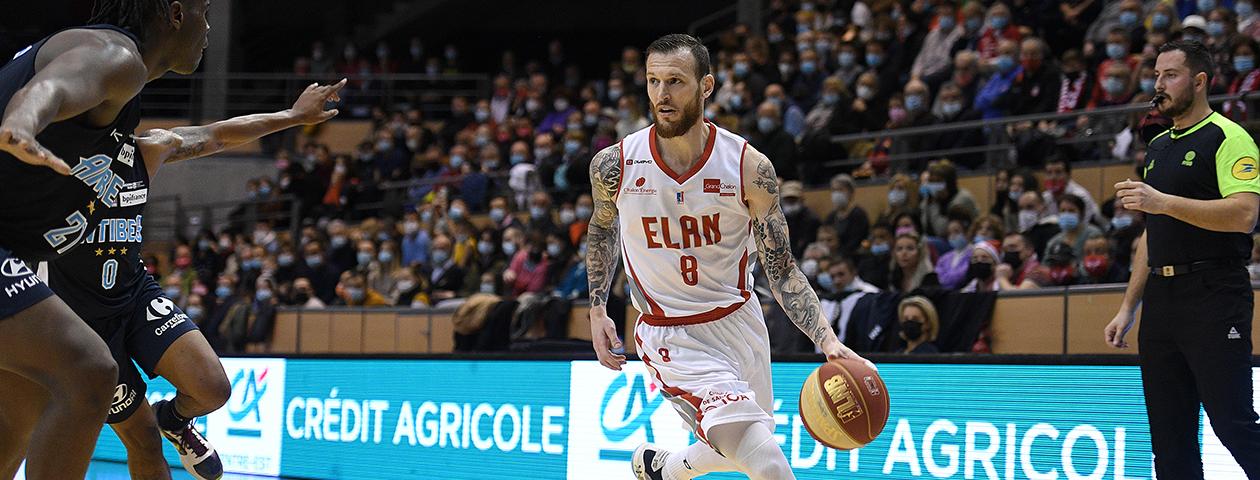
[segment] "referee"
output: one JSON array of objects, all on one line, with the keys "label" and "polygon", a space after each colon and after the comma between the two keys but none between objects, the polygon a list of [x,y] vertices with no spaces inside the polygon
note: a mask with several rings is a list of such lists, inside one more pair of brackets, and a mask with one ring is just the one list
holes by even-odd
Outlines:
[{"label": "referee", "polygon": [[1251,341],[1253,294],[1245,264],[1253,246],[1249,235],[1255,225],[1260,202],[1256,144],[1244,129],[1210,109],[1206,95],[1214,67],[1209,51],[1197,41],[1174,41],[1161,46],[1157,60],[1156,107],[1173,121],[1173,127],[1153,139],[1148,147],[1142,182],[1126,181],[1115,184],[1124,207],[1145,212],[1147,229],[1137,247],[1132,272],[1121,309],[1105,330],[1106,342],[1117,348],[1128,347],[1123,337],[1133,325],[1138,299],[1142,299],[1144,323],[1139,333],[1139,356],[1157,477],[1173,479],[1204,479],[1199,442],[1199,407],[1202,403],[1219,438],[1251,480],[1260,480],[1260,426],[1252,406]]}]

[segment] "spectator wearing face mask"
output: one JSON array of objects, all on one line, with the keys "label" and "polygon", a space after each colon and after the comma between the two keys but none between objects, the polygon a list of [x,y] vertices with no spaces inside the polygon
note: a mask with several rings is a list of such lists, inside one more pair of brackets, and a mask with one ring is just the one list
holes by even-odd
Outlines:
[{"label": "spectator wearing face mask", "polygon": [[1001,283],[996,272],[1000,258],[998,254],[997,241],[991,240],[976,243],[971,248],[971,254],[966,276],[967,283],[960,291],[964,293],[973,293],[996,292],[1001,290]]},{"label": "spectator wearing face mask", "polygon": [[964,215],[957,215],[949,220],[946,232],[950,250],[942,254],[936,262],[934,269],[943,288],[950,289],[956,289],[964,285],[968,278],[968,266],[971,256],[973,244],[967,234],[970,227],[972,219]]},{"label": "spectator wearing face mask", "polygon": [[794,257],[799,258],[803,253],[806,246],[815,241],[821,223],[817,215],[805,206],[802,199],[803,187],[799,181],[786,181],[780,189],[781,206],[788,228],[791,233],[792,251]]},{"label": "spectator wearing face mask", "polygon": [[1045,191],[1042,193],[1045,204],[1049,213],[1056,214],[1061,200],[1067,195],[1073,195],[1084,203],[1081,220],[1098,225],[1104,225],[1099,207],[1087,189],[1072,179],[1071,162],[1061,155],[1052,155],[1046,162],[1043,174]]},{"label": "spectator wearing face mask", "polygon": [[1043,286],[1067,286],[1076,284],[1079,266],[1078,257],[1069,244],[1052,242],[1049,246],[1042,267],[1049,282]]},{"label": "spectator wearing face mask", "polygon": [[794,180],[799,178],[798,167],[796,157],[796,144],[793,136],[784,130],[782,123],[782,117],[780,107],[775,102],[767,101],[758,106],[755,118],[755,132],[748,136],[750,145],[759,151],[763,152],[772,160],[777,174],[787,180]]},{"label": "spectator wearing face mask", "polygon": [[850,86],[855,85],[857,78],[865,69],[859,59],[859,46],[850,40],[839,44],[836,54],[835,61],[835,66],[832,73],[832,78],[836,78],[840,80],[843,85]]},{"label": "spectator wearing face mask", "polygon": [[559,228],[555,223],[552,217],[552,203],[551,196],[544,192],[536,192],[530,197],[528,210],[529,214],[528,218],[524,224],[524,231],[535,232],[545,235],[558,230]]},{"label": "spectator wearing face mask", "polygon": [[856,259],[859,275],[878,288],[887,289],[889,284],[892,247],[894,237],[892,225],[886,222],[876,222],[871,228],[870,238],[864,242],[862,249],[858,251]]},{"label": "spectator wearing face mask", "polygon": [[569,242],[572,244],[578,244],[580,239],[587,233],[590,219],[593,213],[593,200],[589,193],[583,193],[578,196],[573,209],[574,215],[574,220],[569,224],[567,232]]},{"label": "spectator wearing face mask", "polygon": [[310,280],[305,277],[300,277],[294,280],[293,285],[292,305],[295,306],[308,309],[322,309],[327,306],[319,297],[315,295],[315,291]]},{"label": "spectator wearing face mask", "polygon": [[[812,49],[801,52],[799,70],[790,81],[784,80],[783,85],[790,89],[791,95],[790,99],[785,99],[785,103],[789,102],[799,105],[798,109],[803,111],[811,108],[818,101],[823,81],[828,77],[825,60],[819,58],[819,53]],[[795,115],[788,109],[784,109],[790,127],[795,128]],[[793,135],[799,135],[801,131],[797,130]],[[769,91],[766,98],[771,98]],[[780,93],[783,87],[779,87]]]},{"label": "spectator wearing face mask", "polygon": [[274,294],[275,285],[270,277],[261,277],[255,282],[253,301],[245,301],[239,302],[230,307],[218,325],[218,332],[223,342],[223,352],[228,353],[244,352],[248,344],[265,342],[271,334],[275,316],[275,308],[278,302]]},{"label": "spectator wearing face mask", "polygon": [[1062,70],[1058,91],[1057,112],[1061,113],[1085,108],[1093,98],[1094,84],[1094,76],[1091,70],[1087,69],[1080,50],[1070,49],[1063,53],[1060,63]]},{"label": "spectator wearing face mask", "polygon": [[1255,7],[1255,0],[1237,0],[1234,6],[1234,10],[1237,16],[1237,31],[1243,36],[1254,39],[1260,38],[1260,18]]},{"label": "spectator wearing face mask", "polygon": [[617,138],[623,138],[628,135],[649,126],[649,122],[643,115],[643,111],[637,100],[637,96],[630,95],[620,97],[617,103],[618,110],[616,127]]},{"label": "spectator wearing face mask", "polygon": [[950,54],[954,55],[961,51],[977,51],[981,34],[985,29],[985,13],[984,6],[979,2],[967,2],[961,6],[960,24],[963,33],[952,44]]},{"label": "spectator wearing face mask", "polygon": [[1127,281],[1130,273],[1117,262],[1116,263],[1110,239],[1103,236],[1099,236],[1088,239],[1084,247],[1084,255],[1080,263],[1080,269],[1078,273],[1078,284],[1101,284],[1122,283]]},{"label": "spectator wearing face mask", "polygon": [[943,237],[948,221],[948,212],[954,209],[960,209],[966,212],[973,218],[979,214],[973,195],[969,191],[958,186],[957,177],[957,168],[946,159],[932,164],[927,171],[927,182],[920,186],[922,218],[921,222],[925,229],[925,235]]},{"label": "spectator wearing face mask", "polygon": [[422,275],[428,280],[429,285],[428,296],[434,303],[449,299],[463,296],[465,276],[465,271],[455,260],[453,255],[454,241],[446,235],[438,235],[433,242],[431,254],[431,261],[427,268],[421,270]]},{"label": "spectator wearing face mask", "polygon": [[995,199],[990,209],[990,214],[995,215],[1002,220],[1003,229],[1010,232],[1019,231],[1019,199],[1027,190],[1036,192],[1040,190],[1039,182],[1034,174],[1027,169],[1019,168],[999,171],[995,185]]},{"label": "spectator wearing face mask", "polygon": [[545,254],[546,248],[543,240],[543,236],[537,233],[531,233],[531,237],[524,248],[519,249],[513,257],[508,268],[503,274],[504,288],[513,297],[526,293],[543,292],[547,285],[547,276],[550,264]]},{"label": "spectator wearing face mask", "polygon": [[416,307],[428,305],[432,303],[427,296],[427,283],[420,278],[412,268],[402,268],[395,272],[393,278],[393,285],[389,297],[395,307]]},{"label": "spectator wearing face mask", "polygon": [[[1260,47],[1254,39],[1249,37],[1240,36],[1235,39],[1231,50],[1232,56],[1232,63],[1235,74],[1226,93],[1233,95],[1246,92],[1250,92],[1260,89],[1260,69],[1256,69],[1256,60]],[[1249,101],[1234,100],[1222,103],[1222,114],[1236,122],[1245,122],[1255,115],[1254,109],[1260,106],[1260,101],[1253,100]]]},{"label": "spectator wearing face mask", "polygon": [[[1132,70],[1123,63],[1114,62],[1101,73],[1097,88],[1089,104],[1089,108],[1094,108],[1129,104],[1134,97],[1134,87],[1130,81]],[[1099,120],[1093,123],[1104,131],[1113,132],[1121,130],[1113,124],[1103,123]]]},{"label": "spectator wearing face mask", "polygon": [[982,119],[991,119],[1011,115],[1019,100],[1017,95],[1011,93],[1011,88],[1022,72],[1022,67],[1017,60],[1018,50],[1018,43],[1008,39],[1002,39],[996,47],[996,54],[991,62],[995,71],[977,92],[973,106],[980,114]]},{"label": "spectator wearing face mask", "polygon": [[[587,251],[587,244],[584,236],[579,239],[576,255],[568,255],[568,259],[564,262],[565,266],[561,273],[555,294],[563,298],[572,299],[586,298],[589,294],[589,285],[585,260]],[[557,246],[561,239],[557,239]],[[551,249],[551,242],[547,248]]]},{"label": "spectator wearing face mask", "polygon": [[[848,122],[841,123],[839,130],[834,133],[839,134],[882,130],[890,118],[886,98],[883,94],[879,82],[879,76],[874,72],[868,71],[859,75],[854,92],[855,96],[850,104],[849,109],[852,114]],[[886,101],[879,101],[884,97]]]},{"label": "spectator wearing face mask", "polygon": [[1078,196],[1067,194],[1059,203],[1059,210],[1058,217],[1060,233],[1050,239],[1050,246],[1060,242],[1069,245],[1073,251],[1073,258],[1079,259],[1084,257],[1084,246],[1086,241],[1091,238],[1102,235],[1101,229],[1082,221],[1082,213],[1084,209],[1084,203]]},{"label": "spectator wearing face mask", "polygon": [[998,2],[989,7],[985,26],[981,31],[976,50],[979,54],[981,61],[989,61],[1003,54],[1000,47],[1002,41],[1009,41],[1018,44],[1022,39],[1022,35],[1018,26],[1011,21],[1012,16],[1009,7],[1004,3]]},{"label": "spectator wearing face mask", "polygon": [[869,229],[870,221],[867,212],[855,202],[856,185],[854,180],[850,175],[841,174],[831,178],[831,197],[833,209],[824,220],[823,224],[832,226],[838,234],[839,246],[839,253],[846,256],[853,256],[861,246],[862,242],[869,236]]},{"label": "spectator wearing face mask", "polygon": [[337,288],[339,305],[361,307],[384,307],[390,305],[383,295],[367,286],[366,277],[360,273],[356,273],[352,271],[347,271],[342,273],[340,281]]},{"label": "spectator wearing face mask", "polygon": [[917,218],[919,214],[916,199],[919,189],[912,178],[904,173],[896,173],[890,178],[885,210],[881,212],[875,222],[891,224],[896,217],[903,214],[907,214]]},{"label": "spectator wearing face mask", "polygon": [[584,133],[580,131],[569,131],[564,136],[562,161],[554,176],[555,190],[560,199],[570,200],[580,193],[592,191],[589,177],[589,170],[592,157],[587,139]]},{"label": "spectator wearing face mask", "polygon": [[928,298],[921,296],[912,296],[902,300],[898,306],[899,337],[907,343],[902,353],[923,354],[939,353],[939,349],[935,344],[939,331],[939,319],[936,309]]},{"label": "spectator wearing face mask", "polygon": [[996,267],[996,274],[1001,290],[1022,290],[1039,288],[1044,284],[1049,284],[1049,279],[1045,276],[1048,272],[1042,268],[1032,243],[1026,236],[1020,233],[1009,233],[1002,242],[1002,246],[1000,263]]},{"label": "spectator wearing face mask", "polygon": [[1058,216],[1050,212],[1046,205],[1045,199],[1034,191],[1025,191],[1019,199],[1018,203],[1020,210],[1018,220],[1018,231],[1027,236],[1037,253],[1044,253],[1050,239],[1059,234],[1060,230]]},{"label": "spectator wearing face mask", "polygon": [[966,27],[958,25],[956,20],[954,4],[946,2],[937,6],[935,10],[935,24],[924,38],[923,46],[919,51],[911,67],[910,73],[912,78],[919,79],[934,87],[938,86],[948,78],[950,68],[951,49],[957,40],[962,37]]},{"label": "spectator wearing face mask", "polygon": [[1052,112],[1056,110],[1060,83],[1060,73],[1052,58],[1046,61],[1051,52],[1043,39],[1031,37],[1022,41],[1019,49],[1021,72],[1012,86],[1018,91],[1018,106],[1013,110],[1015,114],[1021,115]]}]

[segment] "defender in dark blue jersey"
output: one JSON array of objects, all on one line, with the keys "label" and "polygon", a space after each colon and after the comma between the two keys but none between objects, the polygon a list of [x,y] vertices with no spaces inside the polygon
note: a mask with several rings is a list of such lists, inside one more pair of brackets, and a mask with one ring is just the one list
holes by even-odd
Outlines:
[{"label": "defender in dark blue jersey", "polygon": [[[238,117],[204,126],[149,130],[137,136],[136,162],[145,166],[127,179],[117,207],[89,229],[79,248],[49,263],[49,287],[105,340],[119,366],[119,378],[107,420],[127,448],[129,470],[135,478],[161,478],[169,474],[157,430],[175,445],[185,469],[197,479],[220,478],[223,467],[212,445],[193,427],[192,419],[219,409],[228,399],[231,388],[218,357],[194,323],[174,303],[146,271],[140,255],[144,208],[157,171],[164,164],[209,155],[293,126],[320,123],[338,114],[336,110],[323,110],[326,102],[339,100],[338,92],[345,84],[345,79],[335,85],[310,85],[290,109],[280,112]],[[135,363],[151,378],[161,375],[178,390],[174,399],[149,406],[145,394],[148,388]]]},{"label": "defender in dark blue jersey", "polygon": [[27,460],[27,479],[83,478],[116,384],[117,367],[103,341],[36,277],[22,260],[51,260],[72,250],[108,210],[120,207],[125,181],[145,166],[136,163],[136,143],[132,137],[139,120],[137,95],[146,83],[171,71],[186,73],[195,71],[207,42],[207,0],[103,0],[96,10],[118,19],[110,24],[63,30],[25,49],[0,69],[0,178],[6,183],[0,190],[0,380],[0,477],[11,478],[24,455]]}]

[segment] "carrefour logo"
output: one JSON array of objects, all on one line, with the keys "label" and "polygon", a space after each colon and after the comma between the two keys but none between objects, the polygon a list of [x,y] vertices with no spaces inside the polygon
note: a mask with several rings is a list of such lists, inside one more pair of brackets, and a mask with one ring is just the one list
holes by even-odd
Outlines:
[{"label": "carrefour logo", "polygon": [[[269,369],[264,367],[260,373],[253,369],[242,369],[237,371],[231,383],[233,387],[232,398],[227,407],[230,419],[234,423],[246,421],[252,416],[252,421],[260,425],[262,421],[259,404],[267,389],[266,381]],[[231,436],[240,436],[256,438],[263,434],[260,428],[228,428],[227,434]]]}]

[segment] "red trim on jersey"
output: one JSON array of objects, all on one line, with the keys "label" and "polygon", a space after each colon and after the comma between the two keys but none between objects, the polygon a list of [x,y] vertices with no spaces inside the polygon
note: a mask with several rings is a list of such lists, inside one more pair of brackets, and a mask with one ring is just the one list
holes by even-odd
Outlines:
[{"label": "red trim on jersey", "polygon": [[614,193],[613,200],[616,201],[621,190],[625,172],[624,137],[619,143],[619,164],[620,170],[617,189]]},{"label": "red trim on jersey", "polygon": [[741,150],[739,165],[740,190],[741,200],[747,208],[748,204],[746,197],[744,178],[744,168],[743,163],[748,145],[746,140]]},{"label": "red trim on jersey", "polygon": [[644,364],[649,370],[663,390],[671,396],[680,398],[692,405],[696,412],[695,418],[696,422],[696,434],[699,439],[708,445],[708,441],[701,425],[704,414],[700,407],[702,402],[701,399],[682,389],[677,387],[671,387],[666,384],[661,377],[658,370],[653,366],[649,357],[645,354],[646,350],[640,335],[636,333],[634,335],[640,357]]},{"label": "red trim on jersey", "polygon": [[749,295],[746,289],[746,272],[749,254],[746,249],[741,259],[740,264],[738,286],[743,296],[747,299]]},{"label": "red trim on jersey", "polygon": [[636,286],[648,303],[652,315],[657,316],[663,316],[664,312],[655,301],[651,298],[649,294],[642,286],[633,267],[627,252],[625,250],[623,244],[623,256],[625,257],[630,275]]},{"label": "red trim on jersey", "polygon": [[713,309],[707,312],[680,317],[668,317],[660,315],[641,314],[640,320],[649,325],[660,327],[693,325],[711,322],[718,320],[736,311],[747,303],[750,297],[750,293],[746,291],[741,292],[743,300],[727,306]]},{"label": "red trim on jersey", "polygon": [[704,149],[698,161],[695,162],[690,169],[681,175],[674,172],[659,156],[656,142],[655,131],[655,124],[651,127],[648,140],[651,154],[655,164],[659,166],[662,171],[680,185],[685,182],[697,173],[706,163],[711,154],[715,144],[717,133],[716,127],[707,121],[705,123],[709,128],[710,133]]}]

